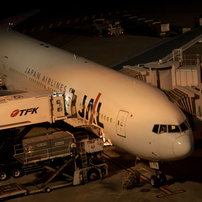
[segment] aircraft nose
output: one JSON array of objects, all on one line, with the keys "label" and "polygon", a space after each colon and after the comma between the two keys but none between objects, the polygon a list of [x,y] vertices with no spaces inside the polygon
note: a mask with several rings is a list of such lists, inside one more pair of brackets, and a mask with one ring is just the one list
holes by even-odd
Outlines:
[{"label": "aircraft nose", "polygon": [[176,157],[180,159],[180,158],[184,158],[192,154],[194,148],[193,137],[191,136],[185,135],[183,135],[179,137],[175,139],[175,140],[173,144],[173,150]]}]

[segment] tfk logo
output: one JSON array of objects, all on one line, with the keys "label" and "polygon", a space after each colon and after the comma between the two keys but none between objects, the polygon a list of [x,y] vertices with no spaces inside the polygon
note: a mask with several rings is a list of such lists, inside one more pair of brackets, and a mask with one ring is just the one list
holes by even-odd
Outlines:
[{"label": "tfk logo", "polygon": [[17,109],[13,111],[10,116],[13,117],[17,116],[19,114],[20,110],[18,109]]},{"label": "tfk logo", "polygon": [[37,114],[37,111],[39,107],[35,107],[37,108],[33,108],[25,109],[21,110],[17,109],[12,112],[10,116],[12,117],[12,118],[17,116],[19,113],[19,116],[25,115],[24,116],[28,114],[28,113],[35,114],[33,113]]}]

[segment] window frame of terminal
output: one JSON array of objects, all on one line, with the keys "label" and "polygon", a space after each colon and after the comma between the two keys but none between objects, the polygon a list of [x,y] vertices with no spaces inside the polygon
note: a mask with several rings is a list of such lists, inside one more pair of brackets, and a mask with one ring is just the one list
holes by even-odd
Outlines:
[{"label": "window frame of terminal", "polygon": [[179,125],[173,125],[159,124],[155,124],[153,127],[152,132],[157,134],[170,133],[180,133],[184,132],[190,128],[190,126],[187,120],[186,120]]}]

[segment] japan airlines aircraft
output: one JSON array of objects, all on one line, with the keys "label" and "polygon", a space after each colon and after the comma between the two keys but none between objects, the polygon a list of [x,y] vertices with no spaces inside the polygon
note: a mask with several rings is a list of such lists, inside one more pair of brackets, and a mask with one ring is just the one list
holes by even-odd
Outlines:
[{"label": "japan airlines aircraft", "polygon": [[118,147],[140,158],[146,159],[150,161],[171,161],[181,159],[190,155],[193,150],[193,138],[192,131],[182,111],[169,100],[164,93],[155,87],[148,84],[115,71],[65,51],[26,36],[12,30],[7,30],[0,27],[0,72],[6,82],[7,89],[12,89],[31,91],[46,89],[51,92],[60,91],[64,92],[66,96],[66,109],[68,116],[67,123],[75,127],[82,126],[93,130],[97,128],[103,134],[104,138],[108,140]]}]

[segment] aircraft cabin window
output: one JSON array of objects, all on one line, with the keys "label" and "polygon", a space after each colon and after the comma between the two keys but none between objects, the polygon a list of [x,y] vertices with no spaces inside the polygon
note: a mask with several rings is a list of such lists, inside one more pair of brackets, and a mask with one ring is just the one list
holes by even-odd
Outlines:
[{"label": "aircraft cabin window", "polygon": [[154,125],[152,132],[153,130],[153,132],[158,134],[159,125]]},{"label": "aircraft cabin window", "polygon": [[175,132],[179,133],[180,131],[179,126],[173,125],[168,125],[168,132],[171,133],[175,133]]},{"label": "aircraft cabin window", "polygon": [[167,131],[167,125],[162,125],[161,124],[159,133],[166,133]]},{"label": "aircraft cabin window", "polygon": [[180,126],[180,127],[182,131],[183,132],[187,130],[188,128],[186,124],[185,123],[184,121]]}]

